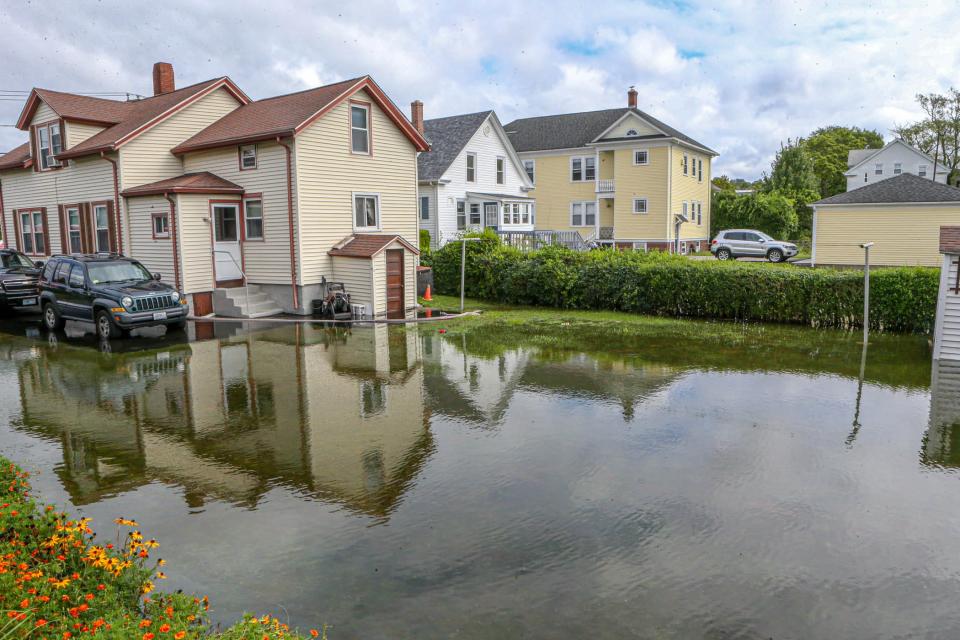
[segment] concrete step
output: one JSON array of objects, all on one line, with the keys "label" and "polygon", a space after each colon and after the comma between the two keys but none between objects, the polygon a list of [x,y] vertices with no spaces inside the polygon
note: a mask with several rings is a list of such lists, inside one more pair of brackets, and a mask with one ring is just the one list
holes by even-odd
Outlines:
[{"label": "concrete step", "polygon": [[215,289],[213,298],[214,315],[226,317],[247,318],[266,317],[282,313],[282,308],[275,303],[268,295],[264,293],[255,285],[249,285],[249,289],[242,288]]}]

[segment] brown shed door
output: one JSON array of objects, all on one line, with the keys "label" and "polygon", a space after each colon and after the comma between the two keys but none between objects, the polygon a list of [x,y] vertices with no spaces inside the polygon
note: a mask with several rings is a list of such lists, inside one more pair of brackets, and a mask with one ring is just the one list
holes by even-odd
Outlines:
[{"label": "brown shed door", "polygon": [[405,314],[404,265],[404,249],[392,249],[386,251],[386,270],[387,318],[403,318]]}]

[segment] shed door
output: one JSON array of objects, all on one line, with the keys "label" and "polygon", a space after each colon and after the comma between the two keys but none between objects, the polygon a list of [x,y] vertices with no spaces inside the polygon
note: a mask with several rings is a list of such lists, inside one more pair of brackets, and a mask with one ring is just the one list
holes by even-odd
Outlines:
[{"label": "shed door", "polygon": [[403,318],[405,314],[404,249],[392,249],[385,252],[386,258],[387,318]]}]

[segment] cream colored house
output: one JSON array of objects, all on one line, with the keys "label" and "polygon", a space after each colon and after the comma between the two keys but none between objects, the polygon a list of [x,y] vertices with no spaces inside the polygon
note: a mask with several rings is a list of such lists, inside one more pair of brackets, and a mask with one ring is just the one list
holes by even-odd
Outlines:
[{"label": "cream colored house", "polygon": [[324,295],[326,282],[341,282],[367,315],[401,317],[416,305],[415,271],[417,263],[417,152],[429,149],[426,141],[369,76],[254,102],[226,77],[176,90],[171,65],[158,62],[154,69],[154,96],[137,101],[121,102],[37,89],[31,93],[17,126],[30,134],[29,142],[0,157],[4,239],[27,254],[40,258],[56,253],[120,252],[138,259],[187,294],[195,314],[203,315],[215,310],[230,315],[268,315],[275,312],[310,313],[311,301]]},{"label": "cream colored house", "polygon": [[908,173],[894,177],[814,202],[812,264],[817,265],[862,265],[864,261],[863,243],[872,242],[871,264],[886,266],[940,266],[939,240],[940,226],[960,224],[960,189]]},{"label": "cream colored house", "polygon": [[631,87],[626,108],[518,119],[504,126],[535,188],[528,194],[537,201],[536,230],[578,231],[584,239],[625,249],[694,251],[703,248],[709,240],[710,218],[711,164],[716,152],[637,108],[637,92]]}]

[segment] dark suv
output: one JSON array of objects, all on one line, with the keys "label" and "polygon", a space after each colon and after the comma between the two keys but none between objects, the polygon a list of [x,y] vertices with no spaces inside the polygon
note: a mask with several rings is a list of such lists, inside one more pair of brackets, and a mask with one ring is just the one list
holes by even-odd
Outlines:
[{"label": "dark suv", "polygon": [[9,311],[16,308],[38,309],[38,293],[37,284],[42,262],[36,264],[23,254],[12,249],[0,249],[0,311]]},{"label": "dark suv", "polygon": [[159,281],[161,274],[152,274],[141,264],[135,260],[114,254],[54,256],[46,263],[40,278],[39,287],[44,326],[51,331],[62,329],[67,319],[94,323],[98,337],[104,339],[126,336],[132,329],[163,324],[173,329],[181,329],[185,326],[188,310],[186,299],[172,287]]}]

